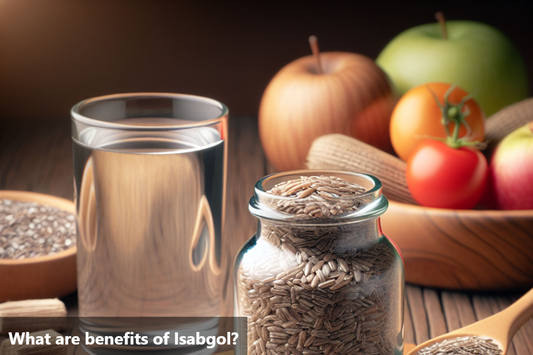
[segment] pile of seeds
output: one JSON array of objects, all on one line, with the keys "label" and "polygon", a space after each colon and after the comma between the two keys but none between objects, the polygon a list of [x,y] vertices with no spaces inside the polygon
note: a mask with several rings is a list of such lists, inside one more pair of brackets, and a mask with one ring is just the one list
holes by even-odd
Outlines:
[{"label": "pile of seeds", "polygon": [[494,343],[492,339],[473,336],[469,336],[465,337],[460,337],[447,339],[424,348],[418,351],[417,355],[435,355],[439,354],[456,355],[472,355],[476,354],[495,355],[500,355],[502,351],[497,344]]},{"label": "pile of seeds", "polygon": [[76,231],[75,216],[71,213],[53,207],[31,202],[26,202],[4,199],[0,199],[0,259],[21,259],[49,255],[68,249],[76,244]]},{"label": "pile of seeds", "polygon": [[[296,355],[343,354],[392,354],[401,328],[399,274],[394,272],[394,253],[385,245],[366,240],[359,225],[302,226],[269,222],[262,225],[261,237],[249,255],[244,255],[238,277],[239,297],[239,308],[242,314],[248,317],[248,354],[253,355],[265,354],[272,355],[292,353]],[[292,200],[272,203],[271,208],[294,214],[296,219],[317,218],[317,223],[336,214],[354,212],[358,207],[358,201],[352,197],[365,191],[361,186],[333,177],[313,176],[286,182],[274,187],[269,193],[284,196],[293,196],[307,201]]]},{"label": "pile of seeds", "polygon": [[299,179],[286,181],[275,186],[268,192],[274,195],[297,198],[298,200],[293,200],[277,201],[271,208],[294,215],[296,219],[309,218],[325,218],[355,211],[359,206],[359,202],[353,197],[362,194],[366,190],[359,185],[334,176],[329,177],[323,176],[303,176]]}]

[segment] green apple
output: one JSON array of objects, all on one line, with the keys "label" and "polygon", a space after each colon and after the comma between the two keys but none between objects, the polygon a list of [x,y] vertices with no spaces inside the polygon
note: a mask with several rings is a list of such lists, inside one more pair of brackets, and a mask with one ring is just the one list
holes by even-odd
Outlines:
[{"label": "green apple", "polygon": [[475,92],[475,99],[482,107],[488,117],[502,108],[526,98],[528,94],[528,85],[525,65],[518,51],[506,36],[496,29],[485,24],[469,21],[447,21],[444,34],[440,23],[421,25],[405,31],[393,39],[383,50],[377,59],[378,63],[390,77],[398,93],[402,94],[412,88],[425,83],[436,82],[455,83],[468,92]]}]

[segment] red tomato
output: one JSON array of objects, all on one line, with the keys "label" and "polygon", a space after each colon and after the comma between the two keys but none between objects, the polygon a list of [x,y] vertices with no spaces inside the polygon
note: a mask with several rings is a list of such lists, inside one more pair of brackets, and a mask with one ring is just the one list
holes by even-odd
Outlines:
[{"label": "red tomato", "polygon": [[406,173],[408,187],[415,200],[422,205],[430,207],[458,209],[467,209],[472,208],[479,202],[486,188],[488,175],[488,165],[486,159],[479,150],[463,147],[456,149],[451,148],[442,142],[434,140],[426,140],[418,145],[408,160]]}]

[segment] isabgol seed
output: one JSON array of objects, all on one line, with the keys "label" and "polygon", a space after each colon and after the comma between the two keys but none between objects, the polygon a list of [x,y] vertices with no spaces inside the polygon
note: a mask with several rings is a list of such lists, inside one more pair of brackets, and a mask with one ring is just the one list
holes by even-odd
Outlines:
[{"label": "isabgol seed", "polygon": [[[394,253],[384,244],[374,244],[361,250],[352,249],[337,251],[336,247],[340,237],[355,232],[346,226],[297,226],[264,222],[260,237],[284,253],[282,258],[278,252],[272,252],[272,258],[263,258],[248,269],[241,269],[238,286],[242,291],[239,298],[241,312],[248,317],[249,334],[258,334],[265,344],[264,348],[249,341],[248,354],[295,354],[300,355],[341,354],[355,355],[363,353],[380,355],[391,354],[395,346],[391,341],[397,339],[393,329],[389,327],[389,310],[385,307],[398,297],[394,292],[395,277],[389,271],[394,260]],[[289,200],[272,199],[271,209],[292,214],[295,220],[314,218],[318,221],[357,211],[361,204],[355,197],[366,191],[360,186],[337,177],[311,176],[281,183],[268,192],[274,195],[294,198]],[[268,276],[275,269],[283,270],[276,277]],[[249,292],[259,289],[263,292]]]},{"label": "isabgol seed", "polygon": [[498,345],[491,340],[493,339],[474,336],[468,336],[464,337],[460,337],[447,339],[424,348],[418,351],[416,355],[435,355],[439,354],[454,355],[474,355],[478,354],[493,355],[499,355],[503,352]]},{"label": "isabgol seed", "polygon": [[76,242],[76,227],[74,214],[53,207],[31,202],[27,202],[5,199],[0,199],[0,259],[23,259],[51,255],[75,246]]}]

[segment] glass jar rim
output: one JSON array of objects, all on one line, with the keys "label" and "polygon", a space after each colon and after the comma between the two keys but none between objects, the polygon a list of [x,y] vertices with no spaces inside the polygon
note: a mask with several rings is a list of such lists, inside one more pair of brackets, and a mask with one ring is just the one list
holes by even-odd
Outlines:
[{"label": "glass jar rim", "polygon": [[[258,218],[274,221],[287,222],[297,225],[302,224],[308,225],[313,224],[328,225],[326,224],[337,225],[340,223],[351,223],[379,217],[388,209],[388,200],[382,193],[382,184],[380,180],[373,175],[339,170],[320,170],[297,170],[271,174],[264,177],[255,184],[253,197],[250,199],[249,208],[250,213]],[[320,176],[322,175],[327,176],[344,177],[348,177],[351,181],[355,180],[364,181],[372,185],[364,192],[358,195],[337,197],[340,200],[351,200],[369,201],[364,206],[352,212],[334,216],[327,218],[295,219],[293,214],[277,211],[260,202],[267,198],[282,201],[299,201],[297,202],[316,201],[309,197],[303,198],[276,195],[268,193],[265,187],[266,183],[271,183],[277,179],[281,181],[289,180],[290,176],[298,177],[303,176]]]},{"label": "glass jar rim", "polygon": [[[125,130],[134,130],[143,131],[147,130],[154,131],[162,131],[188,129],[200,127],[209,126],[220,123],[229,113],[227,106],[216,100],[201,96],[185,94],[171,93],[147,92],[140,92],[136,93],[124,93],[99,96],[83,100],[74,105],[70,111],[72,119],[90,126],[103,128]],[[190,121],[187,123],[183,123],[166,125],[126,124],[89,117],[80,113],[85,107],[107,101],[117,100],[140,99],[168,99],[190,101],[205,104],[216,108],[221,111],[217,116],[196,121]]]}]

